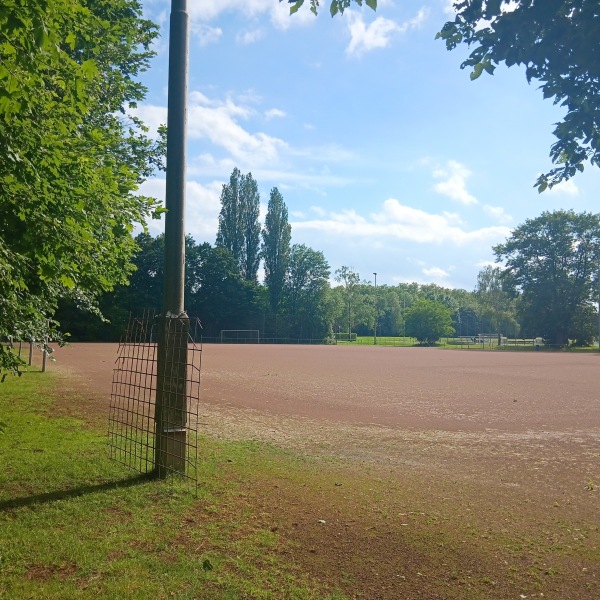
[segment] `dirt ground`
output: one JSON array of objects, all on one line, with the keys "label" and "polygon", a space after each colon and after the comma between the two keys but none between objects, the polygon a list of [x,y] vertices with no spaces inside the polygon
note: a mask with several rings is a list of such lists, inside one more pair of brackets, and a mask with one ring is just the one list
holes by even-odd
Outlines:
[{"label": "dirt ground", "polygon": [[[281,529],[293,533],[301,542],[295,560],[320,573],[352,572],[360,583],[355,587],[356,598],[600,598],[600,566],[588,557],[598,557],[600,501],[600,404],[598,397],[600,358],[597,354],[447,350],[440,349],[331,346],[204,345],[202,353],[201,431],[226,439],[258,439],[314,456],[328,457],[385,481],[385,505],[396,517],[379,521],[353,498],[324,489],[321,497],[293,498],[298,490],[269,489],[270,500],[260,500]],[[75,344],[57,351],[49,369],[67,373],[74,389],[82,390],[76,412],[91,419],[107,413],[117,345]],[[452,562],[447,578],[447,593],[426,585],[428,561],[412,548],[410,560],[400,551],[407,527],[415,525],[415,515],[433,515],[451,529],[451,519],[461,520],[461,527],[480,532],[467,545],[440,552],[439,563],[428,565],[433,572]],[[420,502],[411,507],[395,505],[393,487],[411,489]],[[507,537],[501,553],[485,541],[485,533]],[[358,530],[348,515],[354,509],[373,525]],[[470,587],[470,579],[491,581],[489,595]],[[337,522],[338,537],[332,539],[317,522]],[[356,559],[362,544],[378,566]],[[410,580],[422,578],[411,588]]]}]

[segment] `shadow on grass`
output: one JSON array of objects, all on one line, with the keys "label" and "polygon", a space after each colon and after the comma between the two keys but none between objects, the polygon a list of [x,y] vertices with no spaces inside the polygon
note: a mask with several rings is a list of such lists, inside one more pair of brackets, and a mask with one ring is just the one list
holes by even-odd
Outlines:
[{"label": "shadow on grass", "polygon": [[155,479],[154,473],[142,474],[120,480],[107,482],[102,484],[82,486],[71,489],[37,494],[25,497],[19,497],[8,500],[0,501],[0,513],[13,509],[41,504],[45,504],[53,502],[121,488],[126,488],[141,484]]}]

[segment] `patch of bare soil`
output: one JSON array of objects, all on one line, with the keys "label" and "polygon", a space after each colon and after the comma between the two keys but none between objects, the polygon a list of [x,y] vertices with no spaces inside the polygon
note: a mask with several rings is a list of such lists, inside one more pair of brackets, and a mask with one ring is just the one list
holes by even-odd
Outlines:
[{"label": "patch of bare soil", "polygon": [[[282,536],[281,551],[315,577],[341,588],[352,597],[369,599],[500,598],[536,598],[575,599],[600,597],[600,511],[600,405],[597,394],[598,355],[453,351],[424,348],[232,346],[204,346],[200,431],[226,439],[259,440],[297,451],[319,465],[320,476],[304,486],[293,476],[252,483],[249,493],[261,519]],[[116,345],[79,344],[57,351],[55,368],[65,375],[58,409],[93,422],[106,418]]]}]

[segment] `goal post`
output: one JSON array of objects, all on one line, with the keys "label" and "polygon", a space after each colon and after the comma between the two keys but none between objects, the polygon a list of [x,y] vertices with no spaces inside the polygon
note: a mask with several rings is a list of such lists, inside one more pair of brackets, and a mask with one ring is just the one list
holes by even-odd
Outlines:
[{"label": "goal post", "polygon": [[220,335],[220,339],[221,343],[237,343],[242,344],[253,343],[257,344],[260,343],[260,330],[221,330]]},{"label": "goal post", "polygon": [[355,342],[357,341],[357,333],[353,332],[351,333],[334,333],[334,337],[336,341]]}]

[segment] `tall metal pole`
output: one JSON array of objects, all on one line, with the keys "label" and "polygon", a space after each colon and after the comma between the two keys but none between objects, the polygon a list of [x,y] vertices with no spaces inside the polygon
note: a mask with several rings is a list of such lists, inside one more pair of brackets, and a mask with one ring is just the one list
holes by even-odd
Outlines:
[{"label": "tall metal pole", "polygon": [[155,418],[155,475],[162,478],[169,473],[184,473],[186,460],[186,425],[187,413],[186,398],[187,346],[189,323],[184,306],[185,240],[184,214],[185,210],[186,148],[188,57],[188,23],[187,0],[172,0],[170,20],[168,98],[167,169],[166,178],[165,259],[163,307],[158,338],[157,361],[157,380]]},{"label": "tall metal pole", "polygon": [[377,274],[378,273],[374,272],[375,284],[375,314],[374,335],[374,345],[377,345],[377,323],[378,319],[377,288]]}]

